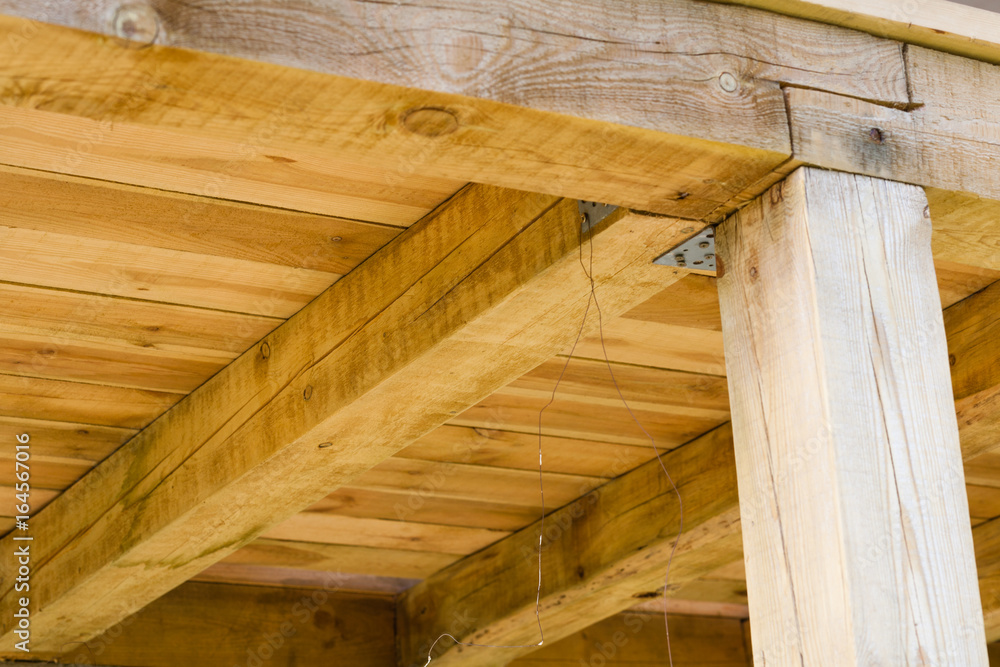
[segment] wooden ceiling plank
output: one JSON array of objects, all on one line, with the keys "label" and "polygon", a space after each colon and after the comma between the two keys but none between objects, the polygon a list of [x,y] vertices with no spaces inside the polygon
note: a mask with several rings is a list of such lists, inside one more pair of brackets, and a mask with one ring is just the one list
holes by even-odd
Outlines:
[{"label": "wooden ceiling plank", "polygon": [[[574,335],[589,298],[590,285],[579,265],[580,219],[576,201],[473,185],[432,215],[410,228],[126,444],[53,503],[34,521],[33,628],[41,651],[96,634],[301,509],[306,508],[483,397],[552,356]],[[642,301],[678,278],[678,272],[651,264],[652,258],[690,233],[690,222],[617,210],[594,229],[594,271],[602,305],[609,317]],[[8,613],[0,637],[0,652],[13,650]],[[0,606],[16,604],[16,592],[5,590]]]},{"label": "wooden ceiling plank", "polygon": [[[663,613],[641,613],[632,611],[612,616],[560,641],[543,647],[531,655],[509,663],[509,667],[579,667],[583,665],[608,665],[614,667],[638,667],[663,664],[668,650]],[[682,614],[669,614],[670,636],[670,650],[674,663],[680,666],[717,667],[750,667],[752,663],[744,638],[741,618],[709,618]]]},{"label": "wooden ceiling plank", "polygon": [[0,413],[3,417],[83,424],[88,430],[91,426],[136,429],[144,427],[167,410],[183,397],[181,394],[31,377],[0,374]]},{"label": "wooden ceiling plank", "polygon": [[298,568],[348,574],[358,574],[423,579],[459,559],[460,555],[421,550],[380,548],[364,546],[268,539],[261,537],[233,553],[219,563],[264,567]]},{"label": "wooden ceiling plank", "polygon": [[279,318],[288,318],[338,279],[340,275],[305,269],[158,248],[10,227],[0,227],[0,259],[4,266],[4,279],[8,282],[190,306]]},{"label": "wooden ceiling plank", "polygon": [[[467,463],[535,471],[538,467],[538,434],[511,432],[500,428],[464,427],[446,424],[419,439],[398,454],[403,457],[452,463]],[[594,476],[617,476],[649,460],[653,455],[649,448],[573,439],[545,437],[542,442],[545,470],[577,475]]]},{"label": "wooden ceiling plank", "polygon": [[400,228],[258,205],[250,205],[204,196],[197,196],[41,171],[5,166],[0,168],[0,205],[4,212],[4,226],[216,256],[309,269],[337,274],[346,273],[399,233]]}]

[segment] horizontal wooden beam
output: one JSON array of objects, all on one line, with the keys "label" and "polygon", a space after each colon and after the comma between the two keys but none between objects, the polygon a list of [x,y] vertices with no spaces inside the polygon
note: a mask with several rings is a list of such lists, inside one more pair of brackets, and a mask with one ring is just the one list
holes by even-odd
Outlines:
[{"label": "horizontal wooden beam", "polygon": [[[271,526],[305,508],[551,356],[574,338],[589,297],[590,284],[580,266],[581,224],[577,201],[483,186],[471,186],[399,236],[139,434],[41,512],[33,521],[32,625],[38,653],[57,651],[64,643],[92,637],[255,538]],[[690,222],[617,210],[593,230],[595,280],[606,316],[636,304],[677,279],[676,271],[652,265],[653,257],[694,231]],[[13,650],[12,618],[18,597],[8,569],[0,570],[0,654]]]},{"label": "horizontal wooden beam", "polygon": [[863,0],[716,0],[724,2],[759,8],[787,15],[864,31],[870,34],[993,63],[1000,64],[1000,14],[985,10],[993,0],[921,0],[917,3],[906,0],[882,0],[876,3]]},{"label": "horizontal wooden beam", "polygon": [[[497,4],[493,8],[423,2],[395,7],[344,0],[319,11],[265,12],[255,1],[225,6],[159,3],[160,15],[144,17],[142,8],[116,14],[117,4],[4,2],[2,10],[98,32],[139,36],[145,19],[159,27],[158,42],[226,54],[184,51],[169,47],[129,48],[128,43],[10,17],[0,18],[0,34],[11,47],[0,81],[5,84],[0,117],[6,145],[3,163],[363,219],[371,212],[349,191],[355,171],[397,187],[435,189],[434,179],[470,180],[609,202],[689,218],[718,217],[781,176],[791,150],[781,85],[803,86],[898,106],[909,102],[900,45],[851,31],[749,9],[677,0],[641,3],[628,10],[602,0],[533,8]],[[416,42],[387,23],[426,26],[435,33]],[[287,34],[313,35],[310,49],[289,49]],[[233,55],[305,68],[297,70],[227,56]],[[70,83],[62,65],[68,57],[75,63]],[[731,26],[738,26],[747,39],[732,40]],[[37,81],[30,92],[16,82]]]},{"label": "horizontal wooden beam", "polygon": [[[587,666],[618,667],[666,664],[667,643],[663,614],[627,612],[612,616],[571,636],[541,648],[532,654],[509,663],[510,667],[576,667]],[[671,614],[669,618],[670,634],[670,650],[675,665],[687,667],[753,667],[749,646],[749,623],[745,620],[729,618],[717,618]]]},{"label": "horizontal wooden beam", "polygon": [[[655,461],[605,485],[546,519],[547,544],[543,557],[542,621],[547,642],[557,640],[633,605],[636,595],[661,589],[671,535],[662,516],[657,523],[632,517],[647,516],[640,512],[668,511],[676,502],[663,486],[665,481]],[[529,644],[537,640],[537,627],[533,622],[538,524],[440,571],[402,596],[399,610],[401,667],[423,664],[432,641],[448,630],[463,640],[494,644]],[[671,591],[718,568],[743,559],[736,488],[719,480],[735,479],[729,425],[666,455],[665,461],[685,498],[685,526],[688,533],[671,570]],[[961,386],[960,376],[1000,366],[997,346],[982,345],[1000,317],[1000,307],[994,303],[999,284],[943,311],[956,386]],[[1000,400],[979,404],[961,396],[955,401],[964,460],[1000,447],[996,426],[1000,420]],[[445,652],[435,660],[443,664],[493,664],[531,649],[512,651],[458,647],[444,639],[437,647]],[[706,282],[692,301],[695,321],[712,330],[719,316],[704,313],[700,303],[717,304],[714,286]],[[463,627],[454,620],[474,617],[476,623]],[[699,549],[690,553],[683,545],[697,543]],[[1000,394],[1000,377],[991,391]],[[1000,633],[1000,614],[998,610],[996,626]],[[639,566],[632,563],[642,553]],[[708,501],[712,508],[698,507]],[[690,467],[695,459],[701,466]]]},{"label": "horizontal wooden beam", "polygon": [[394,664],[394,613],[392,596],[353,593],[341,590],[335,577],[323,585],[300,587],[251,586],[205,583],[186,583],[89,641],[67,647],[58,661],[80,665],[123,665],[149,667],[174,667],[181,664],[193,667],[218,667],[222,665],[285,667],[307,664],[336,664],[390,667]]}]

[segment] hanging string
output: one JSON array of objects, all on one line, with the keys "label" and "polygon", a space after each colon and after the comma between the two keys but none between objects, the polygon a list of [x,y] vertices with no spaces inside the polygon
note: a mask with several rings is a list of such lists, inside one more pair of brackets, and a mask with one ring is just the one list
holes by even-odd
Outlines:
[{"label": "hanging string", "polygon": [[[543,435],[542,423],[545,411],[555,402],[557,392],[582,337],[592,304],[597,312],[599,334],[604,360],[617,393],[632,420],[649,440],[654,450],[655,455],[678,500],[679,512],[679,528],[668,559],[663,589],[665,603],[668,589],[670,570],[683,530],[683,503],[679,490],[666,467],[653,437],[637,418],[626,400],[614,374],[606,347],[603,329],[603,317],[596,291],[596,285],[593,275],[593,250],[592,227],[589,248],[589,267],[583,259],[584,232],[581,225],[578,247],[578,260],[590,284],[590,292],[575,340],[563,365],[548,401],[539,412],[538,427],[539,483],[541,502],[541,518],[539,523],[538,560],[538,578],[536,591],[535,614],[540,640],[535,644],[513,645],[494,645],[460,641],[450,633],[442,633],[430,646],[425,667],[432,663],[434,647],[444,638],[449,638],[458,646],[508,649],[538,647],[544,645],[544,632],[540,617],[540,599],[542,587],[542,556],[546,508],[544,494],[543,459],[542,443]],[[667,611],[664,603],[664,623],[667,641],[669,665],[673,667],[672,652]]]},{"label": "hanging string", "polygon": [[596,292],[596,287],[593,275],[593,243],[590,244],[589,268],[583,264],[582,253],[582,245],[580,253],[580,263],[591,284],[591,298],[598,316],[599,336],[604,360],[617,394],[632,420],[644,434],[653,448],[657,460],[673,491],[677,498],[678,506],[679,525],[677,535],[672,544],[665,573],[663,590],[664,600],[664,625],[667,643],[669,666],[673,667],[672,651],[666,602],[669,584],[670,569],[683,532],[683,501],[678,488],[668,470],[653,437],[642,424],[632,410],[624,396],[615,376],[606,347],[603,329],[603,318]]}]

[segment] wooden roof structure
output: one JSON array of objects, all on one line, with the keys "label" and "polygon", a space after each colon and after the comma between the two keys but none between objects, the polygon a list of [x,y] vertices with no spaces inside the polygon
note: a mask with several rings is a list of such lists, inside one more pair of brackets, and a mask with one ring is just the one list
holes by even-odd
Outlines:
[{"label": "wooden roof structure", "polygon": [[[0,659],[132,667],[246,665],[475,666],[1000,664],[1000,488],[1000,14],[943,0],[749,0],[521,1],[225,0],[0,0],[0,538]],[[719,271],[654,263],[688,238],[715,232]],[[581,218],[581,201],[613,205],[601,219]]]}]

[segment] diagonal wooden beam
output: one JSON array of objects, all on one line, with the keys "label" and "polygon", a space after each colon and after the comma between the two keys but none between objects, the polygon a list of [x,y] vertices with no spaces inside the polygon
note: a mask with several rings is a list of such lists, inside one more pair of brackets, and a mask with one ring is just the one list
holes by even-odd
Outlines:
[{"label": "diagonal wooden beam", "polygon": [[[546,644],[570,635],[637,603],[636,595],[662,590],[665,567],[677,532],[678,502],[657,461],[651,461],[547,516],[544,528],[541,617]],[[433,641],[445,631],[465,642],[500,645],[526,645],[515,650],[456,646],[446,638],[435,648],[435,665],[499,665],[531,652],[540,639],[535,612],[539,523],[528,528],[446,568],[401,595],[398,607],[399,666],[424,665]],[[664,456],[665,465],[677,481],[685,503],[684,520],[685,530],[671,569],[671,582],[677,585],[739,558],[742,554],[731,429],[728,424]]]},{"label": "diagonal wooden beam", "polygon": [[[579,501],[548,516],[542,605],[546,642],[555,641],[635,604],[635,595],[657,591],[666,566],[674,501],[663,487],[662,471],[652,462],[605,485]],[[538,536],[538,524],[448,567],[402,596],[400,606],[400,667],[424,664],[431,641],[448,630],[464,641],[497,644],[530,644],[538,640],[533,615],[537,561],[533,560]],[[685,502],[685,524],[691,551],[682,546],[670,572],[672,590],[743,557],[730,430],[727,425],[667,455],[664,462],[680,485]],[[1000,318],[1000,284],[996,284],[944,310],[953,382],[974,392],[966,396],[961,389],[954,396],[964,460],[1000,447],[1000,376],[991,371],[1000,368],[1000,347],[988,344]],[[492,665],[531,652],[532,648],[510,651],[457,647],[444,640],[435,664]],[[698,294],[697,304],[717,304],[714,286],[706,285],[707,294]],[[1000,634],[1000,591],[996,595],[995,630]],[[656,521],[637,519],[648,505]],[[690,466],[695,457],[705,457],[698,466]],[[980,381],[961,380],[978,376]]]},{"label": "diagonal wooden beam", "polygon": [[[230,553],[287,516],[305,508],[552,355],[575,336],[591,287],[580,265],[581,218],[576,201],[483,186],[471,186],[399,236],[139,434],[34,518],[31,595],[33,651],[57,651],[64,643],[93,636]],[[690,222],[618,210],[594,228],[595,279],[606,313],[621,311],[676,280],[675,271],[652,265],[653,257],[693,231]],[[0,653],[10,654],[15,640],[11,623],[20,594],[13,590],[12,565],[6,560],[0,573]],[[13,551],[12,536],[0,543]]]}]

